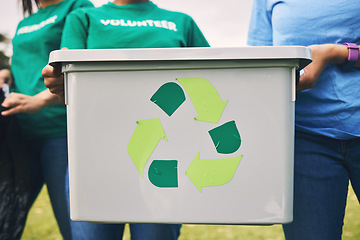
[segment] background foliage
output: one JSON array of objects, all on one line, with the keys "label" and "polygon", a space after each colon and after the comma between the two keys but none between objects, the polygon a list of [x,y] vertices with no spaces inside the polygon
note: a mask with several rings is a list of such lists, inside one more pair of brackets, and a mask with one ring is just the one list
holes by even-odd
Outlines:
[{"label": "background foliage", "polygon": [[9,58],[5,53],[5,49],[6,50],[8,45],[10,41],[6,36],[0,33],[0,44],[2,47],[0,51],[0,69],[8,68],[10,67],[9,62],[10,59]]},{"label": "background foliage", "polygon": [[[186,224],[182,226],[180,240],[284,240],[281,225],[263,226],[250,226],[228,225],[192,225]],[[61,240],[62,238],[57,227],[51,208],[48,197],[46,187],[44,187],[40,195],[31,210],[22,240],[36,240],[40,239],[55,240]],[[343,240],[360,240],[360,211],[359,204],[351,187],[350,189],[347,204],[345,220],[344,219],[345,225],[343,231]],[[130,235],[127,225],[126,227],[124,239],[126,240],[130,240]]]}]

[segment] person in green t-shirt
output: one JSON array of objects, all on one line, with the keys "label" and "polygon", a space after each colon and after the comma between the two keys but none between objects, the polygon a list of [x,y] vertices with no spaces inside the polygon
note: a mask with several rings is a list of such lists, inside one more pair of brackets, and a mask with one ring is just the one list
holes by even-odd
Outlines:
[{"label": "person in green t-shirt", "polygon": [[[66,22],[61,43],[62,48],[75,49],[90,49],[129,48],[154,48],[177,47],[208,47],[209,45],[199,28],[191,17],[183,13],[169,11],[159,8],[149,0],[116,0],[98,8],[76,11],[69,15]],[[63,101],[64,91],[63,78],[60,67],[47,65],[43,70],[43,75],[45,78],[45,85]]]},{"label": "person in green t-shirt", "polygon": [[[2,116],[16,115],[23,134],[30,152],[32,182],[31,180],[32,191],[30,198],[31,205],[35,200],[44,184],[46,184],[55,216],[61,233],[64,239],[72,239],[66,190],[67,158],[67,145],[66,110],[57,97],[46,88],[41,73],[43,68],[47,63],[50,52],[60,48],[61,36],[66,17],[73,10],[85,7],[93,7],[92,3],[87,0],[22,0],[23,13],[27,16],[18,25],[13,41],[13,52],[11,70],[14,79],[11,89],[12,93],[4,100],[2,106],[9,109],[2,112]],[[34,1],[38,10],[33,14],[33,3]]]},{"label": "person in green t-shirt", "polygon": [[63,33],[61,46],[71,49],[138,48],[161,48],[188,47],[204,47],[209,46],[203,35],[191,17],[183,13],[169,11],[160,8],[150,1],[131,1],[117,0],[98,8],[88,9],[80,9],[71,13],[67,18]]},{"label": "person in green t-shirt", "polygon": [[[88,9],[80,9],[71,13],[67,18],[62,37],[61,47],[71,49],[100,49],[123,48],[166,48],[189,47],[210,47],[199,28],[191,17],[183,13],[170,11],[162,9],[149,0],[116,0],[98,8]],[[165,240],[177,239],[180,233],[180,224],[130,224],[131,239]],[[63,101],[64,93],[64,81],[60,67],[48,65],[43,70],[43,75],[45,79],[45,85]],[[100,239],[99,236],[107,236],[107,239],[122,239],[123,231],[123,224],[119,230],[118,225],[110,226],[99,225],[98,232],[80,231],[83,233],[88,232],[87,236],[79,234],[72,236],[77,239]],[[85,230],[89,225],[86,223],[73,223],[83,225]]]}]

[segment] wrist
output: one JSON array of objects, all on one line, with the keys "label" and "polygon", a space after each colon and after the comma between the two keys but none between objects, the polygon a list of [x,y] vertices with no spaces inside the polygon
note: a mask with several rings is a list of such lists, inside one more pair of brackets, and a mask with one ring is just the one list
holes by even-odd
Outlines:
[{"label": "wrist", "polygon": [[45,107],[53,106],[54,105],[59,104],[59,100],[57,96],[51,93],[50,92],[49,90],[50,95],[51,96],[49,96],[46,98],[45,99],[46,102]]},{"label": "wrist", "polygon": [[347,46],[343,45],[333,44],[329,44],[329,48],[327,50],[328,55],[329,53],[328,60],[328,64],[335,64],[339,65],[344,64],[347,60],[349,52]]},{"label": "wrist", "polygon": [[45,94],[40,93],[36,95],[34,95],[34,98],[36,101],[37,106],[41,109],[42,109],[48,106],[48,99],[43,95]]},{"label": "wrist", "polygon": [[47,89],[41,92],[34,96],[39,100],[42,108],[51,106],[61,103],[56,95],[51,93],[49,89]]},{"label": "wrist", "polygon": [[348,51],[348,56],[345,62],[341,66],[343,70],[349,70],[353,68],[357,62],[359,58],[359,47],[357,44],[353,43],[345,43],[342,45],[345,45],[347,47]]}]

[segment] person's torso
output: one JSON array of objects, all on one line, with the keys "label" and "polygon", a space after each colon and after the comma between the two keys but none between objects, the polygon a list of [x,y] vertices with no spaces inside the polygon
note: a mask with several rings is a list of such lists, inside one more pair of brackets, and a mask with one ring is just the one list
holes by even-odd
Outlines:
[{"label": "person's torso", "polygon": [[187,47],[191,32],[189,29],[192,23],[192,19],[186,15],[181,13],[167,11],[159,8],[151,2],[145,2],[120,6],[110,3],[99,8],[90,10],[86,14],[88,27],[86,48],[91,49],[118,48],[144,48]]},{"label": "person's torso", "polygon": [[[13,91],[32,96],[38,94],[46,89],[41,72],[48,62],[49,53],[53,50],[59,49],[61,40],[62,31],[67,14],[76,8],[84,5],[91,6],[90,2],[83,0],[79,1],[75,0],[63,0],[58,4],[49,6],[29,16],[20,22],[17,28],[13,41],[13,51],[11,71],[14,77],[14,82]],[[60,104],[55,106],[45,108],[38,113],[34,114],[17,114],[20,122],[28,137],[53,137],[66,135],[66,114],[65,107]]]},{"label": "person's torso", "polygon": [[[341,44],[345,42],[352,42],[360,44],[360,5],[357,0],[351,1],[340,0],[336,1],[288,0],[268,0],[266,8],[271,18],[272,34],[269,38],[274,46],[287,45],[301,45],[306,46],[316,44]],[[360,136],[360,98],[358,97],[360,86],[360,70],[355,68],[349,71],[344,71],[335,65],[328,65],[314,88],[297,93],[296,108],[296,125],[299,130],[315,132],[319,134],[341,139],[347,139]]]}]

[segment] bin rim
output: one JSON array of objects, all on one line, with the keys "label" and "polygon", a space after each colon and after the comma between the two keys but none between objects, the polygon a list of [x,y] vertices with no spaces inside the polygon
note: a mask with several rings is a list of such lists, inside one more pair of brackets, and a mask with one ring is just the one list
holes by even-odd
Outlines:
[{"label": "bin rim", "polygon": [[200,47],[178,48],[140,48],[118,49],[84,49],[58,50],[52,51],[49,56],[49,63],[68,63],[91,62],[113,62],[136,61],[186,61],[209,60],[282,60],[299,59],[299,68],[302,69],[312,61],[311,52],[310,48],[302,46],[247,46],[245,47]]}]

